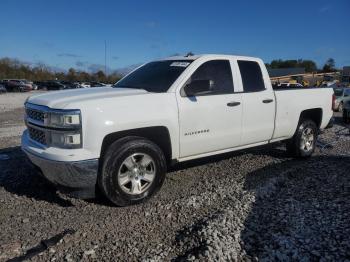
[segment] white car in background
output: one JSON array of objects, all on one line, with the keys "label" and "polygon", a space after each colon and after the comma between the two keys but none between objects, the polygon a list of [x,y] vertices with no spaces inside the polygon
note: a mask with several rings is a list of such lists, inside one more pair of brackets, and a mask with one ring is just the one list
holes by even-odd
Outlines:
[{"label": "white car in background", "polygon": [[299,83],[281,83],[277,85],[279,86],[277,87],[284,88],[303,88],[303,85]]},{"label": "white car in background", "polygon": [[335,100],[334,101],[333,110],[337,111],[342,112],[344,106],[347,101],[350,101],[350,88],[335,87],[334,89],[333,87]]},{"label": "white car in background", "polygon": [[86,82],[81,82],[80,85],[82,88],[90,88],[91,87],[90,83]]}]

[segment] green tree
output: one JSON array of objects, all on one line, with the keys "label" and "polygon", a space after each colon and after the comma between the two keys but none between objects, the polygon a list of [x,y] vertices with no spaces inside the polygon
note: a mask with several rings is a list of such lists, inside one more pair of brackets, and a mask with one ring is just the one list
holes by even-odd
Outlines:
[{"label": "green tree", "polygon": [[33,81],[43,81],[56,79],[61,80],[89,82],[94,80],[102,82],[113,83],[117,82],[121,78],[118,74],[114,72],[106,76],[103,71],[99,71],[94,74],[82,71],[78,71],[74,68],[70,68],[67,72],[54,71],[53,69],[46,65],[42,63],[30,64],[22,62],[20,60],[4,57],[6,58],[0,58],[0,80],[5,79],[25,79]]},{"label": "green tree", "polygon": [[96,81],[100,82],[104,82],[106,81],[106,77],[105,73],[101,70],[99,70],[99,71],[94,74],[94,75],[96,79]]},{"label": "green tree", "polygon": [[332,72],[336,71],[335,66],[335,60],[333,58],[329,58],[326,62],[323,67],[323,71],[326,72]]},{"label": "green tree", "polygon": [[66,78],[67,80],[73,82],[77,80],[77,74],[75,69],[71,68],[68,70],[68,72]]},{"label": "green tree", "polygon": [[305,68],[305,71],[308,72],[313,72],[317,71],[317,66],[315,62],[311,60],[304,60],[300,63],[300,67],[301,67]]},{"label": "green tree", "polygon": [[270,68],[274,69],[283,68],[296,68],[300,67],[305,68],[305,71],[308,72],[313,72],[317,71],[317,67],[315,62],[311,60],[305,60],[301,59],[295,60],[286,60],[279,59],[275,60],[272,60],[270,64],[267,64],[267,67]]}]

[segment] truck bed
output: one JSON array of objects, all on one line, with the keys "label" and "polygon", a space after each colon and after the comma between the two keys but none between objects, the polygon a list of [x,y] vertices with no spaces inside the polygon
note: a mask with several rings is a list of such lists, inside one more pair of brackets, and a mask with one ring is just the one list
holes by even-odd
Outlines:
[{"label": "truck bed", "polygon": [[313,88],[309,87],[307,88],[279,88],[274,90],[276,101],[276,105],[275,128],[272,140],[279,140],[293,136],[299,120],[302,113],[306,108],[313,109],[321,114],[321,122],[318,124],[321,129],[325,128],[328,124],[332,116],[332,102],[333,88]]}]

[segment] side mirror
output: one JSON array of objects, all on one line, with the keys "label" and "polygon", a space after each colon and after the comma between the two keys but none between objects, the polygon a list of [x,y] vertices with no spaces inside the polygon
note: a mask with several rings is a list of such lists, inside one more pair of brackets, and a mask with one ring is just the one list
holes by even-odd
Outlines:
[{"label": "side mirror", "polygon": [[184,89],[186,96],[190,96],[203,95],[210,93],[214,84],[215,83],[211,80],[195,80],[190,83],[186,85]]}]

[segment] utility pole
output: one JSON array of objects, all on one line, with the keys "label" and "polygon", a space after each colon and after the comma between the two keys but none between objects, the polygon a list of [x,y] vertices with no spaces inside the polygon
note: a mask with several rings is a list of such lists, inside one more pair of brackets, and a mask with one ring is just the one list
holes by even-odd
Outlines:
[{"label": "utility pole", "polygon": [[105,39],[105,74],[107,77],[107,43]]}]

